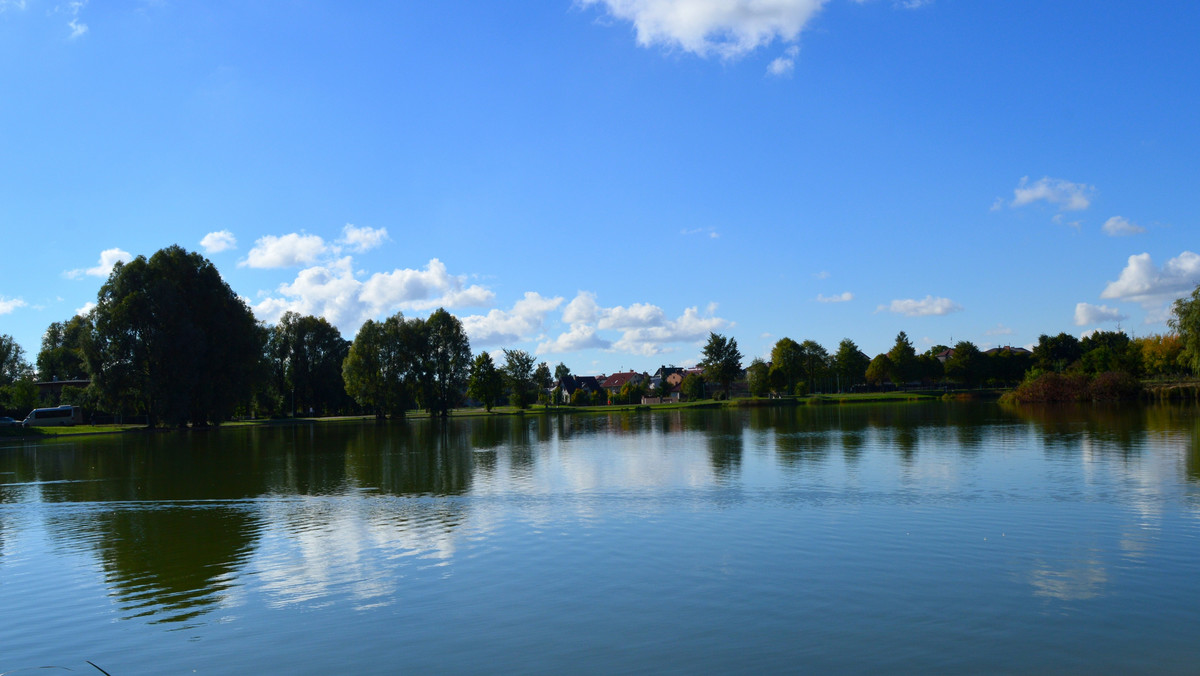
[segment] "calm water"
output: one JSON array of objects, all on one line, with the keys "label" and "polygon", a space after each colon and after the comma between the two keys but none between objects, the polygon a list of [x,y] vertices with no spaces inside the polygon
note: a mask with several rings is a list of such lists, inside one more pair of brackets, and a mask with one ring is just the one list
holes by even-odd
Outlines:
[{"label": "calm water", "polygon": [[53,665],[93,674],[88,659],[113,674],[669,672],[1006,673],[1195,673],[1200,667],[1200,416],[1193,407],[1005,410],[989,404],[939,404],[651,414],[312,426],[110,437],[0,447],[0,673]]}]

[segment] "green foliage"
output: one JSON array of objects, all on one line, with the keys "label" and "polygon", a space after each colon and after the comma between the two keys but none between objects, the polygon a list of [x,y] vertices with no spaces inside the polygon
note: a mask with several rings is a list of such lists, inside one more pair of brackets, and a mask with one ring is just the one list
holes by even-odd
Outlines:
[{"label": "green foliage", "polygon": [[1080,367],[1087,374],[1097,374],[1112,371],[1121,371],[1136,375],[1141,372],[1141,351],[1133,346],[1129,337],[1124,332],[1098,331],[1084,338],[1080,343],[1081,352]]},{"label": "green foliage", "polygon": [[701,363],[705,377],[708,381],[719,384],[724,391],[728,392],[733,381],[740,375],[742,355],[739,350],[735,339],[710,332],[710,337],[703,350],[704,357]]},{"label": "green foliage", "polygon": [[1180,359],[1181,365],[1188,369],[1195,374],[1200,374],[1200,285],[1198,285],[1188,297],[1177,299],[1172,308],[1172,316],[1169,321],[1171,328],[1177,332],[1183,344]]},{"label": "green foliage", "polygon": [[894,370],[894,365],[889,357],[885,352],[872,359],[866,369],[864,374],[866,381],[870,384],[878,386],[890,377]]},{"label": "green foliage", "polygon": [[101,405],[114,411],[129,410],[144,413],[152,426],[161,421],[174,425],[215,423],[227,419],[237,407],[249,401],[262,352],[261,336],[251,311],[221,278],[211,261],[175,245],[157,252],[148,260],[143,256],[116,266],[99,292],[92,334],[82,342],[86,366],[100,394]]},{"label": "green foliage", "polygon": [[512,350],[504,349],[506,362],[502,370],[505,380],[510,392],[509,400],[511,405],[519,409],[527,408],[535,399],[536,384],[534,380],[534,356],[523,350]]},{"label": "green foliage", "polygon": [[1059,373],[1050,371],[1028,378],[1014,390],[1004,395],[1001,400],[1012,403],[1055,403],[1081,401],[1122,401],[1135,399],[1142,394],[1142,386],[1134,376],[1125,372],[1106,372],[1098,375],[1093,378],[1081,373]]},{"label": "green foliage", "polygon": [[970,388],[978,387],[982,382],[986,373],[986,356],[971,341],[959,341],[953,348],[953,353],[947,360],[945,364],[945,376],[963,387]]},{"label": "green foliage", "polygon": [[777,341],[770,354],[771,365],[770,370],[771,381],[768,385],[781,392],[791,392],[803,374],[803,355],[801,345],[786,337]]},{"label": "green foliage", "polygon": [[770,390],[769,371],[766,363],[759,358],[755,358],[747,369],[747,382],[749,390],[752,395],[757,397],[766,396]]},{"label": "green foliage", "polygon": [[311,410],[318,413],[342,409],[349,403],[343,377],[343,367],[352,343],[342,338],[337,329],[325,319],[312,316],[302,316],[294,312],[286,312],[274,327],[269,328],[268,347],[277,392],[286,398],[286,408],[303,413]]},{"label": "green foliage", "polygon": [[838,349],[833,358],[834,369],[837,374],[841,387],[847,389],[866,380],[866,372],[871,360],[867,355],[860,350],[853,340],[846,338],[839,343]]},{"label": "green foliage", "polygon": [[342,373],[346,391],[361,405],[373,411],[381,419],[388,414],[402,416],[414,403],[419,373],[418,350],[424,349],[423,323],[419,320],[406,321],[400,312],[382,322],[369,320],[361,326],[343,362]]},{"label": "green foliage", "polygon": [[828,353],[824,347],[812,340],[805,340],[800,345],[800,361],[801,371],[805,379],[807,392],[815,392],[815,383],[828,372],[830,359]]},{"label": "green foliage", "polygon": [[889,377],[895,384],[900,385],[918,379],[920,375],[914,347],[904,331],[900,331],[891,350],[887,354],[892,366]]},{"label": "green foliage", "polygon": [[1044,372],[1064,372],[1082,356],[1082,350],[1079,340],[1070,334],[1061,333],[1053,337],[1042,334],[1032,352],[1035,366]]},{"label": "green foliage", "polygon": [[11,385],[21,380],[32,380],[33,376],[32,368],[25,357],[24,349],[18,344],[12,336],[3,333],[0,337],[0,386]]},{"label": "green foliage", "polygon": [[553,377],[555,381],[559,381],[571,375],[571,371],[564,363],[560,362],[554,369]]},{"label": "green foliage", "polygon": [[1162,377],[1176,374],[1180,372],[1184,345],[1181,337],[1176,334],[1160,335],[1156,334],[1135,339],[1133,348],[1139,350],[1143,374],[1149,377]]},{"label": "green foliage", "polygon": [[467,390],[469,396],[483,403],[486,410],[490,412],[499,402],[504,390],[504,377],[496,368],[490,354],[485,351],[476,357],[472,364]]},{"label": "green foliage", "polygon": [[534,372],[533,377],[537,391],[538,402],[548,404],[550,403],[548,392],[553,382],[552,376],[549,368],[546,362],[540,362]]},{"label": "green foliage", "polygon": [[78,379],[85,376],[86,370],[83,354],[84,341],[92,329],[90,321],[87,317],[77,315],[64,322],[52,322],[42,337],[41,348],[37,356],[37,371],[41,380],[51,380],[56,377],[61,380]]},{"label": "green foliage", "polygon": [[692,373],[685,376],[681,382],[680,387],[681,394],[683,398],[689,401],[697,401],[704,398],[704,383],[702,378],[696,374]]},{"label": "green foliage", "polygon": [[420,364],[421,388],[424,407],[433,415],[448,416],[450,410],[460,402],[467,385],[470,366],[472,362],[469,342],[461,323],[458,319],[440,307],[424,322],[425,350],[416,361]]}]

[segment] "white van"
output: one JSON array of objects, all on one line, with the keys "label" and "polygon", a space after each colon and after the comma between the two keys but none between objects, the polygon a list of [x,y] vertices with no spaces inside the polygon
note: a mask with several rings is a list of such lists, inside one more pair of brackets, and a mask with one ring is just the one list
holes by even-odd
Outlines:
[{"label": "white van", "polygon": [[71,426],[83,423],[82,408],[74,406],[61,406],[52,408],[40,408],[32,410],[22,423],[24,427],[39,426]]}]

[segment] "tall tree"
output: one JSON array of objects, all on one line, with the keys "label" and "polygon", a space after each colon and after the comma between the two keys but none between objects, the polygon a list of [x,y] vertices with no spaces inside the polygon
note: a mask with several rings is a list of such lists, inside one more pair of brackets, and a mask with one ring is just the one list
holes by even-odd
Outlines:
[{"label": "tall tree", "polygon": [[785,394],[793,394],[803,372],[803,354],[800,344],[788,337],[783,337],[773,346],[770,356],[771,364],[769,374],[772,386]]},{"label": "tall tree", "polygon": [[1045,334],[1040,335],[1037,345],[1033,349],[1033,357],[1037,368],[1047,372],[1063,372],[1082,357],[1082,348],[1078,339],[1071,335],[1064,332],[1052,337]]},{"label": "tall tree", "polygon": [[422,371],[423,377],[424,407],[433,415],[448,416],[451,409],[459,404],[465,392],[472,358],[468,339],[459,319],[442,308],[438,308],[425,322],[426,349]]},{"label": "tall tree", "polygon": [[537,397],[539,401],[544,400],[548,406],[550,402],[549,395],[549,391],[553,381],[551,372],[546,362],[540,362],[535,370],[533,377],[537,391]]},{"label": "tall tree", "polygon": [[322,413],[341,408],[348,403],[342,372],[351,343],[343,339],[337,329],[324,318],[287,312],[270,331],[269,342],[276,382],[281,395],[288,398],[288,407],[294,410]]},{"label": "tall tree", "polygon": [[249,307],[231,289],[208,259],[173,245],[146,259],[143,255],[115,267],[100,290],[94,314],[94,328],[83,349],[88,370],[105,406],[118,410],[129,407],[146,414],[151,426],[161,421],[174,425],[217,423],[228,418],[238,406],[248,403],[261,354],[260,333]]},{"label": "tall tree", "polygon": [[894,365],[886,353],[881,353],[871,360],[864,374],[866,381],[873,385],[880,385],[885,380],[889,379],[894,371]]},{"label": "tall tree", "polygon": [[571,371],[564,363],[560,362],[554,369],[554,381],[560,381],[565,378],[571,376]]},{"label": "tall tree", "polygon": [[484,351],[473,360],[467,391],[468,395],[484,404],[486,410],[490,412],[499,402],[504,390],[504,381],[503,374],[497,370],[490,354]]},{"label": "tall tree", "polygon": [[953,347],[953,353],[947,360],[945,364],[945,376],[964,387],[971,388],[976,387],[982,382],[985,370],[985,361],[986,357],[975,344],[969,341],[960,341]]},{"label": "tall tree", "polygon": [[24,350],[15,340],[12,336],[3,333],[0,337],[0,385],[10,385],[21,380],[32,379],[33,371],[25,356]]},{"label": "tall tree", "polygon": [[766,396],[770,388],[769,375],[769,370],[766,363],[760,358],[755,358],[747,369],[747,383],[750,394],[757,397]]},{"label": "tall tree", "polygon": [[871,360],[851,339],[845,338],[840,343],[837,351],[833,359],[835,371],[838,375],[839,385],[843,388],[847,388],[859,383],[865,382],[865,374]]},{"label": "tall tree", "polygon": [[683,378],[680,384],[680,391],[682,396],[689,401],[697,401],[704,398],[704,383],[702,378],[694,373],[690,373]]},{"label": "tall tree", "polygon": [[400,312],[382,322],[368,320],[359,330],[343,364],[343,375],[346,391],[361,405],[373,410],[378,419],[388,414],[402,416],[413,404],[417,381],[416,356],[413,343],[422,341],[415,336],[423,330],[419,321],[406,321]]},{"label": "tall tree", "polygon": [[1169,320],[1170,327],[1178,333],[1183,343],[1183,347],[1180,359],[1182,365],[1189,369],[1194,373],[1200,373],[1200,285],[1198,285],[1188,297],[1177,299],[1172,308],[1172,316]]},{"label": "tall tree", "polygon": [[722,335],[711,332],[709,338],[703,350],[703,359],[701,363],[705,378],[711,382],[719,384],[723,391],[728,395],[733,381],[740,375],[742,355],[739,350],[736,339],[726,337]]},{"label": "tall tree", "polygon": [[919,366],[917,362],[915,350],[905,331],[900,331],[891,350],[887,354],[892,364],[893,370],[890,376],[894,383],[901,385],[909,382],[919,377]]},{"label": "tall tree", "polygon": [[523,350],[512,350],[504,349],[506,362],[502,370],[506,383],[510,390],[510,403],[518,409],[525,409],[533,400],[536,385],[534,381],[534,356]]},{"label": "tall tree", "polygon": [[806,384],[806,393],[812,393],[815,389],[815,383],[827,373],[829,364],[829,355],[823,346],[812,340],[805,340],[799,345],[801,358],[800,363]]},{"label": "tall tree", "polygon": [[77,315],[66,321],[51,323],[42,337],[41,348],[36,358],[38,376],[43,380],[50,380],[56,377],[62,380],[76,379],[84,376],[86,372],[82,350],[84,341],[91,330],[91,324],[85,316]]}]

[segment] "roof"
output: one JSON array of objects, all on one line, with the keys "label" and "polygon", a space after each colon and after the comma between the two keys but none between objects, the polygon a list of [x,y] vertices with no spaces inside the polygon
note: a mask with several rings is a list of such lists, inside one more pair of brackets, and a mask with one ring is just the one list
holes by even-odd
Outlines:
[{"label": "roof", "polygon": [[640,374],[634,371],[622,372],[611,375],[600,384],[605,389],[619,389],[632,380],[636,378],[640,378]]}]

